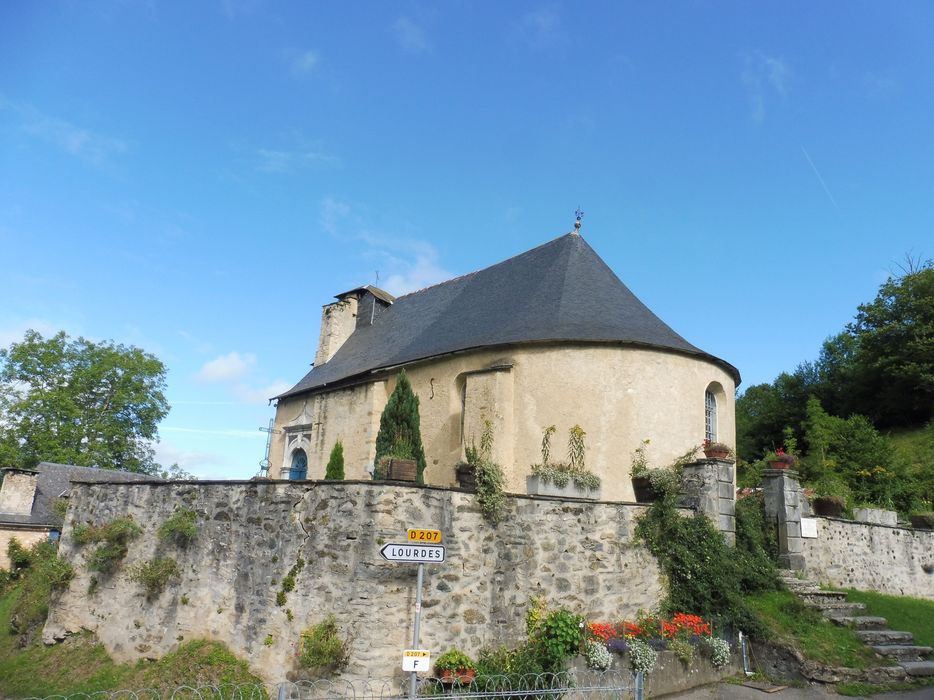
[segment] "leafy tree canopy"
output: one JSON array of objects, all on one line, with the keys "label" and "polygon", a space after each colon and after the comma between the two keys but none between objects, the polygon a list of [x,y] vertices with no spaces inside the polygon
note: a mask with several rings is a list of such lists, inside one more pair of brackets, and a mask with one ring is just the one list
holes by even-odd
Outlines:
[{"label": "leafy tree canopy", "polygon": [[30,466],[46,461],[154,474],[159,472],[150,442],[157,439],[157,424],[170,410],[164,395],[166,368],[160,360],[138,348],[105,342],[97,343],[81,338],[72,341],[63,331],[47,339],[30,329],[21,341],[0,352],[0,464]]}]

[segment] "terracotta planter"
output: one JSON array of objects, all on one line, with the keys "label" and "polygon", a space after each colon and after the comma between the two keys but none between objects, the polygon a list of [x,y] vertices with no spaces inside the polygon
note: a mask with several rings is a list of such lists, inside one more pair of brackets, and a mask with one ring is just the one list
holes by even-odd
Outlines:
[{"label": "terracotta planter", "polygon": [[390,458],[387,465],[386,472],[386,480],[405,481],[413,482],[417,480],[417,462],[414,460]]},{"label": "terracotta planter", "polygon": [[476,671],[472,668],[456,669],[457,670],[445,669],[441,673],[440,679],[443,684],[452,684],[456,683],[464,685],[468,685],[474,681]]},{"label": "terracotta planter", "polygon": [[781,469],[786,470],[790,468],[790,463],[783,461],[778,460],[774,461],[769,461],[768,464],[769,468],[774,469]]},{"label": "terracotta planter", "polygon": [[461,463],[456,468],[456,478],[460,487],[469,490],[476,491],[476,470],[471,464]]},{"label": "terracotta planter", "polygon": [[651,503],[657,500],[657,495],[651,485],[651,480],[647,477],[632,477],[633,489],[637,503]]},{"label": "terracotta planter", "polygon": [[709,459],[724,460],[728,460],[730,456],[730,452],[727,450],[704,450],[705,457]]},{"label": "terracotta planter", "polygon": [[817,497],[812,500],[812,506],[815,514],[824,517],[839,517],[843,510],[844,506],[844,502],[840,498],[832,497]]}]

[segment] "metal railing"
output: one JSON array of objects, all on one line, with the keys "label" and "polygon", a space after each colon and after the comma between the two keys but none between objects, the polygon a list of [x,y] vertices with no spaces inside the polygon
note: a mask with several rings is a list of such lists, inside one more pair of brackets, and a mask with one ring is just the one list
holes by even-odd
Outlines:
[{"label": "metal railing", "polygon": [[[630,700],[643,700],[643,674],[632,674],[626,671],[526,675],[480,676],[467,683],[428,677],[418,679],[416,696],[428,700],[442,700],[447,697],[463,700]],[[107,691],[49,696],[27,700],[404,700],[410,697],[408,679],[362,679],[352,680],[332,679],[288,682],[272,685],[248,684],[179,686],[175,688]]]}]

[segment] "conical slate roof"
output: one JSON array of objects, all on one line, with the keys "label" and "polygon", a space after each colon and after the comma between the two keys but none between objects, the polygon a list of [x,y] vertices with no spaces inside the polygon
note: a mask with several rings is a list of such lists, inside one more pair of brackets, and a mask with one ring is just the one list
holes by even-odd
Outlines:
[{"label": "conical slate roof", "polygon": [[706,358],[725,368],[739,383],[739,372],[735,367],[694,347],[659,319],[627,288],[579,234],[570,233],[498,264],[400,297],[368,326],[358,327],[328,362],[313,368],[297,385],[277,398],[319,389],[377,370],[454,352],[515,343],[554,341],[606,342],[663,349]]}]

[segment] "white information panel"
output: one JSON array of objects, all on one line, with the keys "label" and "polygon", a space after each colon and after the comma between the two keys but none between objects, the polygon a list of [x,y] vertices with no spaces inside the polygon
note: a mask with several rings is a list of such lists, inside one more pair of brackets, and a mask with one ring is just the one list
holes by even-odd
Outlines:
[{"label": "white information panel", "polygon": [[403,661],[402,665],[403,671],[410,672],[421,672],[430,670],[430,650],[403,650]]},{"label": "white information panel", "polygon": [[817,525],[817,520],[814,518],[801,518],[800,524],[801,534],[801,538],[818,538]]}]

